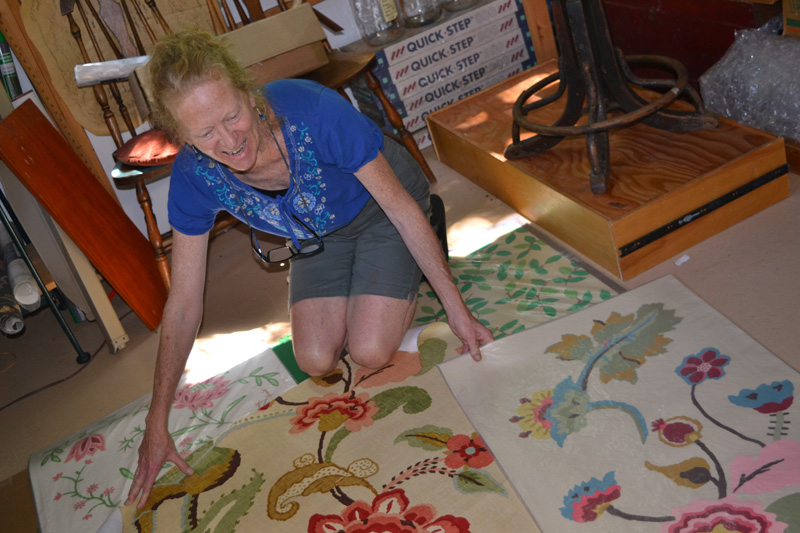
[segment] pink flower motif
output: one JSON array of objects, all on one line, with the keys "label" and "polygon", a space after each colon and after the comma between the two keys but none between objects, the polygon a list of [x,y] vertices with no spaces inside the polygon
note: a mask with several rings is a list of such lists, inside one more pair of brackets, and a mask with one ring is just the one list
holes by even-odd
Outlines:
[{"label": "pink flower motif", "polygon": [[303,432],[319,421],[318,429],[322,432],[335,430],[342,425],[349,431],[355,432],[374,423],[373,416],[378,412],[379,408],[374,402],[369,400],[369,394],[363,393],[357,395],[353,392],[341,394],[332,393],[322,397],[310,398],[307,405],[302,406],[297,409],[297,416],[291,420],[292,427],[289,432],[294,434]]},{"label": "pink flower motif", "polygon": [[[73,459],[77,462],[83,459],[86,455],[93,456],[96,452],[105,450],[105,440],[103,435],[99,434],[93,434],[82,439],[75,443],[69,453],[65,462],[67,462],[71,459]],[[88,460],[86,464],[90,464]]]},{"label": "pink flower motif", "polygon": [[74,510],[78,510],[83,508],[85,506],[86,502],[87,501],[82,500],[74,504]]},{"label": "pink flower motif", "polygon": [[89,520],[92,516],[92,514],[88,514],[83,517],[83,520]]},{"label": "pink flower motif", "polygon": [[761,503],[755,500],[740,502],[734,497],[730,497],[715,501],[697,500],[686,506],[672,509],[672,514],[677,517],[674,521],[662,524],[661,533],[694,533],[718,531],[724,531],[728,533],[783,533],[788,526],[781,522],[777,522],[775,514],[764,511]]},{"label": "pink flower motif", "polygon": [[446,445],[449,451],[444,453],[448,454],[444,464],[450,468],[457,469],[461,467],[467,469],[468,467],[477,469],[485,467],[493,462],[493,458],[491,454],[481,438],[477,433],[473,433],[471,437],[463,434],[453,436],[448,441]]},{"label": "pink flower motif", "polygon": [[402,382],[406,379],[419,373],[422,369],[421,357],[419,353],[398,351],[388,364],[378,369],[373,369],[362,367],[356,372],[354,379],[354,383],[358,386],[365,388],[377,387],[390,383]]},{"label": "pink flower motif", "polygon": [[309,521],[307,533],[415,533],[419,532],[432,533],[470,533],[470,524],[465,518],[448,515],[436,518],[436,510],[433,506],[424,504],[411,507],[408,499],[402,489],[395,489],[376,496],[371,505],[363,501],[358,501],[350,505],[339,515],[328,515],[314,514]]},{"label": "pink flower motif", "polygon": [[59,480],[63,475],[63,472],[59,472],[59,473],[52,478],[52,479],[54,482]]},{"label": "pink flower motif", "polygon": [[788,486],[800,486],[800,443],[792,440],[779,440],[768,444],[762,449],[756,458],[746,455],[735,458],[730,465],[731,481],[735,492],[747,494],[758,494],[776,491]]},{"label": "pink flower motif", "polygon": [[115,492],[115,488],[113,487],[109,487],[102,493],[106,496],[109,496]]},{"label": "pink flower motif", "polygon": [[57,493],[55,497],[54,496],[54,501],[57,501],[61,499],[62,495],[61,493]]},{"label": "pink flower motif", "polygon": [[173,408],[178,409],[187,408],[193,411],[203,408],[213,408],[213,401],[223,396],[231,390],[227,387],[231,382],[224,380],[222,376],[217,376],[193,385],[185,385],[176,391],[174,398]]},{"label": "pink flower motif", "polygon": [[99,488],[97,484],[92,484],[87,488],[87,492],[91,494],[92,493],[96,492],[98,489]]}]

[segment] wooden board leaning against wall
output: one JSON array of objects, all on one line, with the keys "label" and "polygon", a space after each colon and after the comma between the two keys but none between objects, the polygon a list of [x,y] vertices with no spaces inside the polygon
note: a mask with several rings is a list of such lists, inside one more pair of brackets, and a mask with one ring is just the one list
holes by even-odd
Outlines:
[{"label": "wooden board leaning against wall", "polygon": [[20,16],[21,3],[17,0],[0,0],[0,28],[29,78],[46,109],[69,144],[113,198],[118,201],[104,170],[84,129],[76,120],[66,104],[53,87],[41,56],[31,43]]}]

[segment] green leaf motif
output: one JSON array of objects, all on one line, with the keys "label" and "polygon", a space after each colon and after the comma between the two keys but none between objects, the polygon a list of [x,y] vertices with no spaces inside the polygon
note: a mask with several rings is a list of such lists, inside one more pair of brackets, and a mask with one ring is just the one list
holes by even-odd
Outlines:
[{"label": "green leaf motif", "polygon": [[133,480],[134,478],[134,473],[128,469],[126,468],[120,468],[119,470],[122,476],[129,479]]},{"label": "green leaf motif", "polygon": [[674,310],[665,310],[663,303],[643,304],[635,314],[623,316],[615,312],[610,314],[605,321],[596,320],[591,331],[592,338],[570,334],[562,335],[562,341],[547,348],[545,353],[554,353],[560,358],[566,360],[578,360],[590,363],[581,379],[584,383],[593,366],[597,367],[602,382],[607,383],[613,379],[635,383],[638,378],[636,372],[646,361],[646,357],[660,355],[666,351],[665,346],[672,341],[663,334],[673,329],[682,319],[676,316]]},{"label": "green leaf motif", "polygon": [[345,438],[351,434],[351,431],[342,426],[334,433],[329,442],[325,454],[325,462],[332,462],[332,458],[338,446]]},{"label": "green leaf motif", "polygon": [[[198,523],[194,531],[210,531],[212,526],[216,523],[220,526],[226,524],[232,526],[238,523],[244,516],[248,514],[254,504],[255,498],[265,481],[263,474],[253,470],[253,475],[247,484],[240,488],[220,497],[220,499],[213,502]],[[218,531],[219,527],[213,530]]]},{"label": "green leaf motif", "polygon": [[384,418],[393,412],[402,405],[404,413],[411,414],[415,414],[423,411],[429,408],[432,402],[430,396],[425,390],[418,387],[410,386],[404,386],[383,391],[370,399],[379,407],[379,411],[374,415],[373,419],[378,420]]},{"label": "green leaf motif", "polygon": [[610,346],[598,364],[601,379],[605,384],[613,379],[635,383],[638,378],[636,372],[646,361],[646,357],[659,355],[666,352],[665,346],[672,341],[662,334],[672,330],[682,319],[675,316],[675,310],[665,310],[662,303],[642,305],[634,316],[620,317],[609,317],[606,327],[597,327],[593,332],[594,340],[601,346],[608,342]]},{"label": "green leaf motif", "polygon": [[800,492],[782,497],[766,507],[766,511],[775,514],[778,521],[789,525],[785,532],[796,531],[800,526]]},{"label": "green leaf motif", "polygon": [[421,375],[426,373],[440,363],[444,361],[447,347],[447,342],[441,339],[435,338],[429,338],[422,343],[419,347],[420,351],[420,355],[422,370],[416,375]]},{"label": "green leaf motif", "polygon": [[591,338],[585,335],[580,335],[566,334],[562,336],[562,341],[547,348],[546,353],[552,353],[556,354],[557,358],[563,360],[575,360],[588,362],[595,347]]},{"label": "green leaf motif", "polygon": [[454,483],[457,490],[462,493],[467,494],[471,494],[488,492],[507,496],[507,492],[503,486],[484,470],[467,470],[454,475]]},{"label": "green leaf motif", "polygon": [[434,425],[426,425],[422,427],[410,429],[403,432],[395,439],[394,444],[404,442],[412,447],[421,448],[428,451],[438,451],[445,448],[449,439],[453,436],[452,430]]}]

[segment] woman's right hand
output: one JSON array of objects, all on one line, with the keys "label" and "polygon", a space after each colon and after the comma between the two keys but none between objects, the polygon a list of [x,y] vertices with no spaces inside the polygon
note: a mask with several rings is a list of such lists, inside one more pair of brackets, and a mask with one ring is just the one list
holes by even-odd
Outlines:
[{"label": "woman's right hand", "polygon": [[142,442],[139,448],[139,459],[133,482],[125,505],[130,505],[138,499],[137,508],[141,509],[145,506],[155,481],[164,463],[169,461],[175,463],[182,472],[188,476],[194,473],[192,469],[179,454],[171,436],[166,428],[158,426],[146,429]]}]

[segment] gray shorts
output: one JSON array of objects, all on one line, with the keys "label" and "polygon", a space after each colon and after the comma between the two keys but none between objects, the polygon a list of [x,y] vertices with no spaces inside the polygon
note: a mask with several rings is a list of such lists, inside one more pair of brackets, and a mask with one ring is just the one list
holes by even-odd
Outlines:
[{"label": "gray shorts", "polygon": [[[324,237],[324,251],[316,256],[295,258],[291,263],[289,297],[289,307],[302,299],[366,294],[384,296],[411,301],[417,294],[422,274],[399,234],[375,200],[371,198],[363,209],[350,224]],[[426,177],[417,163],[406,149],[390,138],[385,136],[383,154],[405,188],[417,202],[426,215],[430,217],[429,184]]]}]

